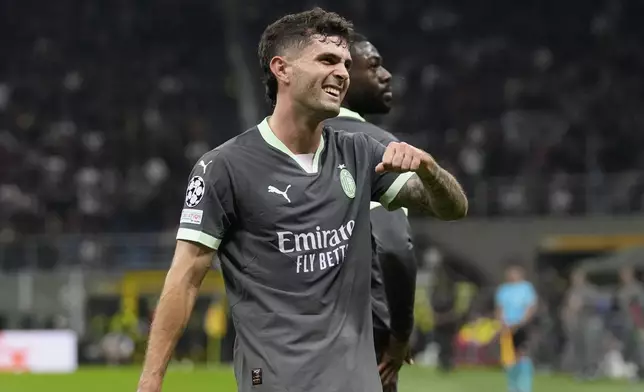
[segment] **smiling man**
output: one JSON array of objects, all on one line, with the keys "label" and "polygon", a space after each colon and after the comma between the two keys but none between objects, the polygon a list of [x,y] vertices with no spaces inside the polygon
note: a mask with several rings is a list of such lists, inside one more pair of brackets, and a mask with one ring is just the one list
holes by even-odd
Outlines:
[{"label": "smiling man", "polygon": [[196,294],[216,252],[219,257],[237,336],[234,367],[239,392],[374,392],[382,389],[375,365],[370,304],[370,259],[362,256],[371,252],[369,204],[373,199],[385,206],[415,206],[429,214],[442,207],[454,220],[464,217],[468,204],[464,195],[451,206],[435,202],[434,195],[445,192],[443,173],[428,153],[403,144],[386,147],[364,134],[351,134],[323,126],[322,121],[337,115],[349,85],[351,23],[336,14],[318,8],[298,14],[288,15],[267,27],[261,38],[258,51],[268,98],[274,107],[272,115],[254,127],[204,155],[192,170],[181,216],[174,259],[169,270],[151,330],[148,348],[139,385],[140,392],[160,392],[168,361],[195,302]]}]

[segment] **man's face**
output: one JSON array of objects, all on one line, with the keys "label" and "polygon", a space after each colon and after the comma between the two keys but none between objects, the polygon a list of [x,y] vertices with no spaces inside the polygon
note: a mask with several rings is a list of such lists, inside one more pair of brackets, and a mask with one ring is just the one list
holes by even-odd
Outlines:
[{"label": "man's face", "polygon": [[523,280],[523,269],[517,266],[512,266],[506,270],[506,280],[509,282],[518,282]]},{"label": "man's face", "polygon": [[289,61],[290,66],[289,94],[293,102],[306,109],[319,114],[323,119],[334,117],[339,113],[340,107],[349,86],[349,70],[352,61],[347,42],[339,37],[325,37],[313,34],[308,45],[296,53]]},{"label": "man's face", "polygon": [[392,102],[391,75],[383,65],[382,58],[375,46],[366,41],[354,44],[353,51],[353,64],[350,73],[352,83],[346,99],[349,106],[354,110],[362,114],[385,114],[390,111]]}]

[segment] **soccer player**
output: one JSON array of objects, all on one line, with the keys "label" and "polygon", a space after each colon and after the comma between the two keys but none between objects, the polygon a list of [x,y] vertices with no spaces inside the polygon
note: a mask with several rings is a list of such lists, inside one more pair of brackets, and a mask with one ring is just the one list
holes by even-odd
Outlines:
[{"label": "soccer player", "polygon": [[[397,373],[406,358],[409,348],[408,344],[413,327],[413,316],[417,269],[417,265],[413,250],[411,231],[406,210],[387,211],[380,203],[371,202],[371,226],[374,248],[372,267],[372,307],[375,349],[386,391],[396,391]],[[363,35],[355,33],[352,40],[351,55],[353,63],[349,72],[351,84],[338,116],[326,121],[328,125],[351,133],[362,132],[372,137],[384,145],[399,141],[394,135],[366,121],[363,116],[385,114],[390,111],[392,100],[391,75],[383,65],[382,57],[374,45]]]},{"label": "soccer player", "polygon": [[167,275],[152,328],[139,386],[140,392],[159,392],[172,350],[192,310],[201,283],[217,251],[227,291],[227,297],[237,336],[234,358],[234,370],[239,392],[370,392],[382,390],[374,355],[370,302],[370,260],[361,256],[371,252],[369,204],[374,199],[389,208],[412,207],[444,219],[461,219],[467,214],[467,199],[455,179],[442,169],[428,153],[403,143],[393,143],[386,147],[364,134],[350,134],[322,126],[323,120],[336,116],[349,85],[351,24],[337,14],[316,9],[283,17],[265,29],[258,49],[267,95],[274,107],[272,114],[256,126],[202,156],[190,175],[178,232],[175,255]]},{"label": "soccer player", "polygon": [[508,388],[510,392],[531,392],[533,380],[533,365],[528,353],[529,328],[537,309],[537,296],[532,284],[525,279],[525,272],[522,266],[512,262],[506,269],[506,282],[497,288],[496,297],[496,310],[497,318],[503,325],[504,332],[511,333],[516,358],[516,362],[506,367],[508,382]]}]

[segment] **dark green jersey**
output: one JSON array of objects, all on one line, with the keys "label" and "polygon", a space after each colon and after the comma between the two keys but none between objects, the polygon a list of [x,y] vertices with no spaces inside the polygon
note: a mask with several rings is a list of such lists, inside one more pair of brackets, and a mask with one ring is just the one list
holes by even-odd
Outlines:
[{"label": "dark green jersey", "polygon": [[238,338],[235,353],[235,371],[239,392],[373,392],[381,389],[373,347],[370,301],[370,259],[362,256],[371,252],[369,211],[372,199],[388,206],[411,174],[375,173],[375,166],[381,161],[385,147],[367,135],[351,134],[325,127],[311,170],[305,170],[272,131],[265,121],[203,156],[195,166],[191,174],[177,238],[197,242],[217,250],[221,264],[229,302]]}]

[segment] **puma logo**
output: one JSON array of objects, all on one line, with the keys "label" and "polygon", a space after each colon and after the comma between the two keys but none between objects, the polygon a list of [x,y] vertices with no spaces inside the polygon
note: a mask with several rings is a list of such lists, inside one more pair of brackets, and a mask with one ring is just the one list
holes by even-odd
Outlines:
[{"label": "puma logo", "polygon": [[288,185],[284,191],[282,191],[271,185],[272,186],[268,186],[268,192],[271,193],[275,193],[281,195],[290,203],[291,201],[288,196],[287,193],[291,185]]},{"label": "puma logo", "polygon": [[212,163],[212,160],[207,163],[206,164],[204,160],[201,160],[199,163],[199,164],[203,169],[204,174],[206,173],[206,169],[209,164]]}]

